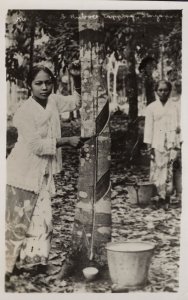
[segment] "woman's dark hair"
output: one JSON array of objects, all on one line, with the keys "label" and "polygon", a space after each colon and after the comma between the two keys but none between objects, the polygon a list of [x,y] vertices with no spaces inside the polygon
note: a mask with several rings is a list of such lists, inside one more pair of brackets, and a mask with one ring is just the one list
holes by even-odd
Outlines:
[{"label": "woman's dark hair", "polygon": [[170,93],[172,89],[172,85],[169,81],[165,80],[160,80],[156,83],[155,87],[155,91],[157,91],[159,86],[161,83],[166,84],[167,88],[168,86],[169,93]]},{"label": "woman's dark hair", "polygon": [[34,66],[28,76],[27,80],[27,84],[30,88],[32,83],[32,82],[40,71],[43,71],[49,75],[54,85],[55,81],[55,78],[51,70],[45,66],[43,65],[36,65],[38,66]]},{"label": "woman's dark hair", "polygon": [[144,70],[148,64],[155,64],[156,66],[157,62],[153,57],[149,56],[148,56],[144,58],[143,59],[140,64],[138,70],[139,68],[139,72],[145,71]]}]

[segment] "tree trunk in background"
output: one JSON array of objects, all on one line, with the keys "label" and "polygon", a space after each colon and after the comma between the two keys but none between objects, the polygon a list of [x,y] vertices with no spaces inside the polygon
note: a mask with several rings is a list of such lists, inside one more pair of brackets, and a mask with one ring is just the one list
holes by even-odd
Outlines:
[{"label": "tree trunk in background", "polygon": [[54,85],[54,93],[56,93],[58,88],[57,77],[58,79],[59,72],[59,68],[58,64],[59,64],[58,60],[58,56],[56,54],[54,57],[54,74],[56,79]]},{"label": "tree trunk in background", "polygon": [[153,76],[146,75],[144,79],[145,90],[146,102],[147,102],[146,104],[148,105],[154,101],[155,101],[155,94],[154,89],[155,89],[154,85],[154,81],[152,77]]},{"label": "tree trunk in background", "polygon": [[[30,38],[31,38],[30,45],[30,55],[29,70],[29,75],[31,74],[33,66],[33,62],[34,46],[35,33],[36,23],[36,19],[35,15],[32,16],[31,14],[31,31],[30,35],[31,33]],[[29,93],[31,93],[30,88],[28,92]]]},{"label": "tree trunk in background", "polygon": [[[109,115],[109,106],[107,94],[107,81],[105,63],[106,65],[103,40],[103,25],[98,12],[83,11],[83,15],[87,15],[87,19],[79,18],[80,47],[82,100],[81,125],[81,137],[86,139],[85,143],[81,150],[78,186],[78,202],[76,206],[75,218],[72,238],[73,252],[79,253],[79,261],[82,261],[82,266],[87,265],[92,262],[102,266],[106,264],[106,253],[105,246],[111,239],[111,209],[110,186],[110,150]],[[94,20],[89,18],[89,14],[99,16]],[[82,11],[79,15],[82,16]]]},{"label": "tree trunk in background", "polygon": [[125,78],[126,93],[127,95],[129,106],[129,126],[130,136],[133,143],[136,141],[138,132],[137,127],[138,108],[138,92],[137,81],[137,77],[135,69],[135,50],[134,52],[135,47],[131,41],[129,41],[124,51],[125,55],[125,59],[127,60],[128,66],[127,75]]},{"label": "tree trunk in background", "polygon": [[128,45],[129,49],[127,51],[129,54],[127,58],[128,64],[128,74],[125,80],[126,80],[126,89],[129,105],[129,117],[131,122],[133,122],[137,119],[138,113],[138,97],[137,82],[137,78],[135,70],[135,55],[134,48],[130,45]]}]

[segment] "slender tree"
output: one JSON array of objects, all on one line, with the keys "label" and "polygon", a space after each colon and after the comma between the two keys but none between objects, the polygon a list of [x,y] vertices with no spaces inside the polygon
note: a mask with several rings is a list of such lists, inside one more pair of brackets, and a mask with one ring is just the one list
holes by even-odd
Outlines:
[{"label": "slender tree", "polygon": [[[103,266],[106,262],[106,254],[105,245],[111,238],[111,212],[110,189],[110,175],[109,171],[110,163],[110,147],[109,124],[109,106],[107,92],[107,82],[105,64],[105,54],[104,39],[103,22],[99,12],[93,12],[85,11],[79,13],[79,27],[80,45],[82,102],[81,125],[81,135],[85,142],[81,150],[78,186],[78,201],[76,209],[73,234],[72,239],[74,252],[77,252],[78,248],[81,254],[79,258],[83,257],[83,265],[93,262]],[[95,20],[91,19],[94,14]]]}]

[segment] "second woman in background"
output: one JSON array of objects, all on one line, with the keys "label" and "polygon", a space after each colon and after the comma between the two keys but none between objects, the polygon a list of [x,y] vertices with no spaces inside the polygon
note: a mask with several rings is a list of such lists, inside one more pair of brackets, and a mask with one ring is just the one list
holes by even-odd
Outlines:
[{"label": "second woman in background", "polygon": [[157,99],[153,102],[146,108],[145,125],[144,138],[144,142],[148,144],[148,148],[152,151],[151,152],[150,179],[156,188],[156,193],[155,200],[160,204],[168,205],[170,198],[174,191],[173,182],[173,166],[178,154],[180,150],[180,110],[177,102],[174,102],[170,97],[172,86],[170,82],[162,80],[157,83],[156,90]]}]

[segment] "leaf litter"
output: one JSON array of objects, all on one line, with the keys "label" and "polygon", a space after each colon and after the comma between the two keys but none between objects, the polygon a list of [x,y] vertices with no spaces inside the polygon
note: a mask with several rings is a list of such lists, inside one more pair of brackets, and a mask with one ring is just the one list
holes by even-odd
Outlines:
[{"label": "leaf litter", "polygon": [[[146,180],[149,173],[148,168],[139,166],[127,168],[123,162],[117,164],[115,159],[112,159],[111,172],[112,194],[111,192],[112,206],[112,241],[146,241],[155,243],[156,246],[149,271],[148,284],[137,292],[177,292],[179,285],[178,279],[179,273],[180,229],[181,207],[170,207],[168,211],[161,209],[155,210],[149,206],[141,208],[130,202],[125,184],[126,178],[133,179],[136,177],[143,181]],[[48,270],[46,274],[38,274],[32,277],[27,273],[17,276],[15,275],[10,278],[10,281],[5,283],[5,288],[6,292],[32,293],[34,292],[47,293],[84,293],[88,292],[93,293],[111,293],[111,281],[107,275],[106,279],[101,277],[95,281],[91,282],[86,282],[83,277],[77,278],[72,277],[60,281],[57,276],[65,259],[69,249],[71,241],[71,232],[73,227],[74,217],[74,211],[76,202],[79,154],[78,150],[69,148],[63,156],[63,172],[57,175],[55,179],[57,194],[52,200],[53,218],[53,225],[54,227],[49,262]],[[70,134],[70,125],[65,127],[68,133],[63,134]],[[71,134],[80,134],[72,128]],[[76,130],[79,130],[77,125]]]}]

